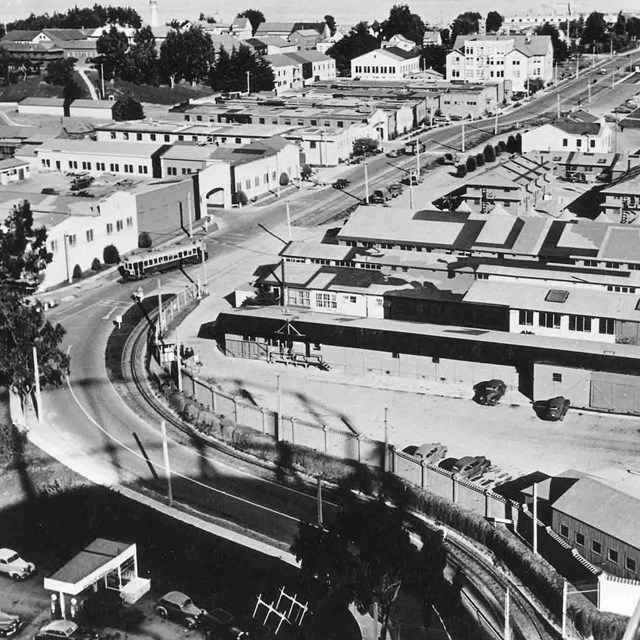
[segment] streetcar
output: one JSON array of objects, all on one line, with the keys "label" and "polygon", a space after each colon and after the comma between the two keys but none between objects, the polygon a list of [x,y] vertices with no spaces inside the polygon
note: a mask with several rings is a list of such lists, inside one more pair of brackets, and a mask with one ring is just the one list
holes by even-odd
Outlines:
[{"label": "streetcar", "polygon": [[121,274],[125,280],[137,280],[172,269],[194,264],[198,264],[209,258],[203,240],[180,242],[179,243],[159,249],[150,249],[124,257],[120,269]]}]

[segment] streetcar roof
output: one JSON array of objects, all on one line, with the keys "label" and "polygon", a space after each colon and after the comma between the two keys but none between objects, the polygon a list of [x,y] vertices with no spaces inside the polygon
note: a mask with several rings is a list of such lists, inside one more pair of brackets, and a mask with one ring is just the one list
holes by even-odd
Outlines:
[{"label": "streetcar roof", "polygon": [[179,243],[158,249],[147,249],[132,253],[124,257],[123,262],[132,262],[167,255],[171,255],[178,251],[189,250],[202,247],[202,240],[195,240],[190,242]]}]

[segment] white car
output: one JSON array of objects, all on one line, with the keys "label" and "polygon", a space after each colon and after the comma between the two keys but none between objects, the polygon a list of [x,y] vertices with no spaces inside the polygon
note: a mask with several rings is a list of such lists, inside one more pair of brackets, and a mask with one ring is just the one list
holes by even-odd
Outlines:
[{"label": "white car", "polygon": [[23,580],[35,572],[35,565],[22,559],[15,551],[7,548],[0,548],[0,573],[4,573],[15,580]]}]

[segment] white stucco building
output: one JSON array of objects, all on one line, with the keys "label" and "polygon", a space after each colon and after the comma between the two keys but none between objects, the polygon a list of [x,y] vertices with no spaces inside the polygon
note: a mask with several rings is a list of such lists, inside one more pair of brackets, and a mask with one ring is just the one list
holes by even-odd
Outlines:
[{"label": "white stucco building", "polygon": [[482,35],[458,36],[453,49],[447,56],[446,77],[447,81],[484,82],[500,79],[511,79],[514,93],[527,91],[527,80],[540,79],[547,85],[553,80],[553,48],[550,36],[537,36],[514,35],[508,36]]},{"label": "white stucco building", "polygon": [[598,118],[582,112],[579,116],[570,115],[527,131],[522,133],[522,152],[539,151],[566,151],[594,153],[608,153],[613,150],[614,138],[613,126],[602,118]]},{"label": "white stucco building", "polygon": [[420,59],[419,54],[394,47],[374,50],[355,58],[351,62],[351,77],[366,80],[400,80],[420,70]]}]

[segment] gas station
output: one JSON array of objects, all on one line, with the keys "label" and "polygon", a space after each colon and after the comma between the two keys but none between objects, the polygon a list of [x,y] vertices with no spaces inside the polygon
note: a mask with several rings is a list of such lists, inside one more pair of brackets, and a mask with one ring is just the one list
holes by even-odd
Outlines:
[{"label": "gas station", "polygon": [[44,579],[44,588],[51,592],[51,618],[76,619],[86,599],[102,590],[107,591],[118,592],[125,604],[134,604],[150,589],[150,580],[138,576],[137,545],[97,538],[50,577]]}]

